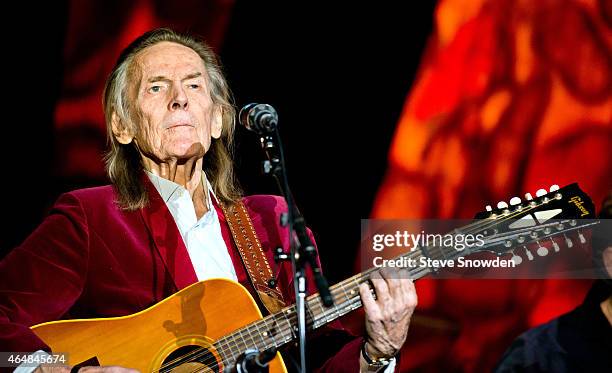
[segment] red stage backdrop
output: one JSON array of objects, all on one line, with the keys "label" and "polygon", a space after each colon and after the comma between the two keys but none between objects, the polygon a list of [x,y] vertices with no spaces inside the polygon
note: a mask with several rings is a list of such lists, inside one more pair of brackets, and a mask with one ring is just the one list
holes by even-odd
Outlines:
[{"label": "red stage backdrop", "polygon": [[[562,185],[577,181],[598,206],[612,185],[612,0],[441,0],[435,14],[435,29],[423,58],[418,77],[408,97],[390,149],[388,170],[375,202],[372,218],[471,218],[487,204],[492,204],[557,184]],[[517,333],[569,310],[581,301],[590,283],[583,281],[428,281],[418,281],[421,314],[432,314],[440,318],[440,323],[421,327],[418,321],[403,352],[402,367],[406,370],[452,368],[467,371],[489,371]]]}]

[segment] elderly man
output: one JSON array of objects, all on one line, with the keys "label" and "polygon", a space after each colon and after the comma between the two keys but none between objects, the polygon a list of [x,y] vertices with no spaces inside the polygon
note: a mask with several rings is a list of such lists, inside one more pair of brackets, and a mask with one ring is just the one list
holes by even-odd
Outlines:
[{"label": "elderly man", "polygon": [[[49,347],[30,330],[29,326],[49,320],[121,316],[141,311],[200,279],[225,278],[241,282],[257,297],[228,226],[227,208],[241,202],[248,213],[267,259],[272,262],[272,248],[281,246],[288,250],[288,233],[279,224],[279,216],[286,208],[282,199],[272,196],[242,196],[235,183],[230,155],[235,115],[227,85],[214,55],[205,44],[167,29],[159,29],[144,34],[124,50],[107,82],[104,97],[105,114],[111,147],[106,159],[108,173],[113,185],[70,192],[59,197],[51,213],[23,244],[11,252],[0,264],[0,351],[49,351]],[[330,371],[353,371],[392,370],[396,364],[393,358],[405,341],[410,319],[417,302],[414,285],[394,271],[374,274],[371,281],[377,294],[376,300],[365,283],[359,289],[366,315],[366,336],[332,348],[323,341],[311,347],[324,346],[320,369]],[[292,299],[292,278],[289,264],[281,264],[274,269],[276,285],[286,300]],[[121,367],[100,367],[94,369],[122,371]],[[50,367],[40,366],[43,372]]]}]

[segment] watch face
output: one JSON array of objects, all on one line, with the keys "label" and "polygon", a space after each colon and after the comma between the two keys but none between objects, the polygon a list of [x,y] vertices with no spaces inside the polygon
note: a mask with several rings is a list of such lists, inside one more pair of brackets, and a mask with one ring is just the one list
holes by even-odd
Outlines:
[{"label": "watch face", "polygon": [[365,341],[362,345],[361,351],[362,355],[367,363],[368,363],[368,371],[372,371],[375,372],[380,370],[390,364],[391,360],[392,359],[386,358],[382,358],[372,359],[368,354],[365,345]]},{"label": "watch face", "polygon": [[388,361],[386,364],[376,363],[372,363],[368,365],[368,372],[381,372],[385,369],[388,364]]}]

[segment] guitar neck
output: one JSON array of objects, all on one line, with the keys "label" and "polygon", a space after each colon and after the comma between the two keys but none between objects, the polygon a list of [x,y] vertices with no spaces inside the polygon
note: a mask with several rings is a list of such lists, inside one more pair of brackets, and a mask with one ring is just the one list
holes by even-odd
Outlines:
[{"label": "guitar neck", "polygon": [[[252,323],[221,338],[214,343],[216,347],[226,361],[232,361],[245,350],[252,349],[263,351],[273,347],[279,348],[297,339],[297,318],[295,307],[291,305],[278,312]],[[363,283],[369,283],[370,274],[381,269],[371,268],[329,287],[334,300],[333,306],[325,307],[318,293],[312,295],[306,298],[306,323],[309,330],[317,329],[361,307],[362,303],[359,293],[359,286]],[[393,261],[410,260],[419,264],[421,258],[437,260],[455,259],[470,253],[438,246],[425,246],[396,257]],[[417,265],[415,266],[403,266],[408,272],[407,277],[415,280],[435,271],[428,266]],[[594,223],[586,223],[575,226],[570,226],[549,236],[556,235],[574,230],[593,224]],[[467,226],[452,232],[457,235],[473,230]],[[496,238],[487,244],[496,244],[500,239]],[[374,295],[374,290],[370,289]]]},{"label": "guitar neck", "polygon": [[[297,318],[295,307],[291,305],[275,313],[235,331],[219,339],[214,343],[217,349],[226,361],[232,361],[247,349],[255,349],[262,351],[272,348],[279,348],[297,339]],[[336,284],[330,287],[330,291],[334,299],[334,304],[330,307],[325,307],[318,292],[306,298],[306,322],[308,330],[314,330],[335,320],[362,306],[359,290],[360,284],[367,283],[371,273],[378,270],[378,268],[371,268]],[[420,268],[408,268],[410,278],[415,279],[420,278],[431,272],[426,268]],[[419,250],[400,256],[416,259],[426,254]]]},{"label": "guitar neck", "polygon": [[[593,203],[587,195],[574,183],[560,189],[556,186],[552,186],[549,194],[537,192],[535,200],[529,196],[526,201],[517,203],[514,198],[510,202],[511,207],[498,204],[498,208],[479,213],[475,222],[451,231],[450,236],[483,233],[485,245],[477,250],[458,251],[452,248],[436,245],[430,246],[424,245],[397,257],[393,261],[420,263],[422,258],[436,260],[455,259],[475,252],[488,251],[499,255],[510,253],[514,242],[523,246],[546,239],[591,226],[597,222],[578,222],[574,218],[593,218],[595,211]],[[250,324],[217,340],[214,345],[226,361],[232,361],[247,349],[267,350],[273,347],[279,348],[295,340],[297,336],[297,317],[294,306],[288,306],[282,310]],[[362,306],[358,287],[363,283],[367,283],[371,273],[380,269],[371,268],[330,287],[334,302],[333,306],[325,308],[318,293],[306,298],[306,323],[309,330],[317,329]],[[418,279],[434,271],[433,267],[421,265],[402,265],[408,272],[408,278]],[[520,219],[522,223],[516,228],[512,223]],[[557,220],[548,221],[553,215]]]}]

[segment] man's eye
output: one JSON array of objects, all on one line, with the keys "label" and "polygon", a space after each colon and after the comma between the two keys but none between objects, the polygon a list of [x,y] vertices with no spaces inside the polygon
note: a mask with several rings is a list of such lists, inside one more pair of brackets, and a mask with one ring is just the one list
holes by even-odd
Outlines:
[{"label": "man's eye", "polygon": [[201,86],[198,84],[189,84],[189,86],[188,84],[189,88],[193,89],[197,89]]},{"label": "man's eye", "polygon": [[162,87],[160,86],[153,86],[149,88],[149,92],[152,93],[157,93],[161,91],[162,89]]}]

